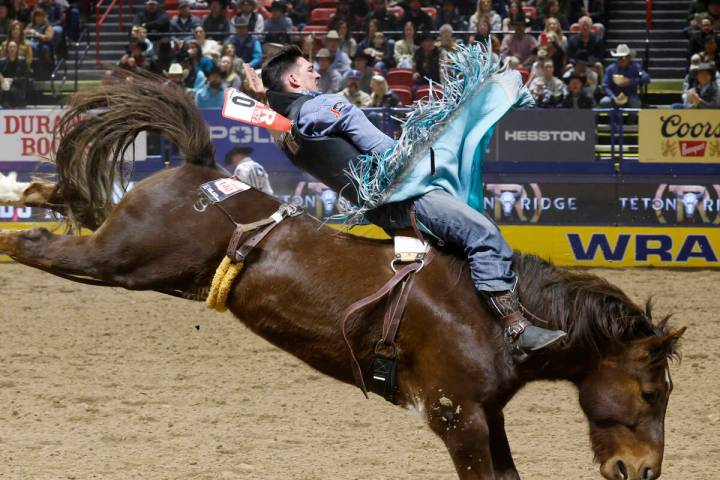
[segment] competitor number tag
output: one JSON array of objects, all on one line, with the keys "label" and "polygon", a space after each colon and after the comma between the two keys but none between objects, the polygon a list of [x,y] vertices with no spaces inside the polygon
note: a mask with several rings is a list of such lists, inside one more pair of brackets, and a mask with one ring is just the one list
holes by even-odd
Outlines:
[{"label": "competitor number tag", "polygon": [[251,186],[238,180],[234,178],[223,178],[205,183],[201,185],[201,191],[209,200],[213,204],[218,203],[236,194],[247,190],[251,188]]},{"label": "competitor number tag", "polygon": [[222,112],[223,117],[252,125],[261,127],[281,132],[286,132],[291,130],[291,123],[288,119],[274,111],[268,106],[255,100],[247,95],[233,88],[228,88],[225,92],[225,97]]}]

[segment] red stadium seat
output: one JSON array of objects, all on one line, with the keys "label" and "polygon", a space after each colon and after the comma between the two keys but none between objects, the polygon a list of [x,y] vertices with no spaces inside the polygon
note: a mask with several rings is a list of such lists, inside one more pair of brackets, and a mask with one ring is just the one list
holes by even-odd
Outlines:
[{"label": "red stadium seat", "polygon": [[302,30],[304,32],[314,32],[320,35],[323,35],[327,33],[328,29],[328,27],[324,25],[305,25]]},{"label": "red stadium seat", "polygon": [[388,71],[386,78],[388,83],[391,87],[396,86],[405,86],[410,87],[413,83],[413,77],[414,71],[411,69],[401,69],[393,68]]},{"label": "red stadium seat", "polygon": [[520,67],[516,69],[516,70],[521,73],[523,84],[527,83],[530,76],[530,73],[528,69],[524,67]]},{"label": "red stadium seat", "polygon": [[178,6],[179,2],[179,0],[165,0],[163,7],[165,11],[172,10],[176,10]]},{"label": "red stadium seat", "polygon": [[338,0],[318,0],[317,5],[316,3],[316,8],[336,8],[337,6]]},{"label": "red stadium seat", "polygon": [[[209,10],[191,10],[190,12],[192,16],[203,18],[207,16],[209,14]],[[171,19],[177,16],[179,11],[175,10],[166,10],[166,14],[167,13],[169,18]]]},{"label": "red stadium seat", "polygon": [[537,17],[537,11],[535,7],[531,6],[522,6],[522,11],[533,20]]},{"label": "red stadium seat", "polygon": [[570,32],[576,33],[580,32],[581,29],[579,23],[573,23],[570,27]]},{"label": "red stadium seat", "polygon": [[327,25],[334,14],[335,16],[336,8],[316,8],[311,11],[310,24],[313,25]]},{"label": "red stadium seat", "polygon": [[390,86],[390,90],[397,94],[400,100],[403,105],[408,105],[412,104],[412,97],[413,99],[412,91],[410,87],[400,86]]},{"label": "red stadium seat", "polygon": [[387,9],[387,10],[395,15],[396,19],[400,20],[404,15],[404,10],[403,8],[399,6],[394,6],[396,7],[391,7]]},{"label": "red stadium seat", "polygon": [[434,7],[422,7],[421,10],[428,14],[432,18],[433,22],[435,22],[437,17],[437,9]]},{"label": "red stadium seat", "polygon": [[[420,100],[428,98],[430,94],[430,90],[431,90],[430,86],[425,86],[418,88],[415,94],[415,100]],[[442,98],[443,94],[442,88],[436,85],[433,89],[433,93],[435,98]]]},{"label": "red stadium seat", "polygon": [[605,29],[604,25],[601,23],[597,23],[593,24],[593,31],[600,37],[598,38],[602,38],[604,37]]}]

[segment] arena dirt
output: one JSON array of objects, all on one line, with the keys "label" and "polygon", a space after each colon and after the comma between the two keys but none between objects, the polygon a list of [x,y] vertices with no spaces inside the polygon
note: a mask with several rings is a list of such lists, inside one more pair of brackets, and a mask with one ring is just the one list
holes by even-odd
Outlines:
[{"label": "arena dirt", "polygon": [[[436,480],[457,478],[442,443],[414,416],[375,397],[367,402],[357,389],[326,378],[255,336],[229,315],[206,312],[202,304],[166,298],[158,294],[84,287],[18,265],[2,264],[0,272],[0,478],[15,479],[419,479]],[[596,270],[640,300],[655,294],[658,313],[676,312],[675,324],[690,326],[685,338],[683,363],[671,367],[675,384],[666,424],[666,456],[663,479],[710,480],[720,471],[720,330],[720,272],[674,272],[662,270],[618,271]],[[590,451],[585,420],[579,409],[575,392],[569,385],[540,383],[523,390],[506,410],[508,430],[517,465],[524,479],[599,479]]]}]

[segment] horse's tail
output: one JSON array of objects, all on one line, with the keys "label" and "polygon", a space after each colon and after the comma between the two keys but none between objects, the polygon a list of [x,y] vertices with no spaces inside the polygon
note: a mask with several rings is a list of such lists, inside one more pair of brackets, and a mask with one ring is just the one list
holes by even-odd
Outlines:
[{"label": "horse's tail", "polygon": [[75,94],[68,103],[68,108],[55,132],[58,148],[53,160],[58,172],[58,190],[65,202],[68,223],[72,230],[81,227],[96,229],[101,225],[113,208],[113,192],[116,180],[124,184],[123,161],[126,151],[132,152],[133,142],[142,131],[159,132],[176,145],[187,163],[211,168],[216,167],[215,152],[207,127],[192,100],[183,89],[164,83],[160,77],[134,75],[129,80],[112,81],[94,90]]}]

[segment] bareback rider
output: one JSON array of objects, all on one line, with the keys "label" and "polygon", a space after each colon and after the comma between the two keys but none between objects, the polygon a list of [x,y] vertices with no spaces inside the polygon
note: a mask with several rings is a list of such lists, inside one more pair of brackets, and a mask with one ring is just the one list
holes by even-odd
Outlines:
[{"label": "bareback rider", "polygon": [[[421,196],[404,202],[390,203],[368,212],[368,218],[381,227],[393,230],[411,226],[411,207],[415,209],[417,220],[436,236],[446,242],[462,248],[468,258],[472,281],[502,322],[507,338],[515,352],[521,355],[544,348],[559,341],[566,333],[540,328],[531,324],[522,313],[517,292],[517,277],[512,268],[513,251],[505,241],[496,225],[484,215],[442,189],[435,189]],[[294,122],[300,133],[310,137],[341,137],[350,142],[362,153],[382,153],[393,146],[395,142],[375,127],[358,108],[339,95],[318,93],[319,76],[312,63],[305,59],[299,48],[290,45],[272,57],[262,71],[262,82],[253,71],[248,71],[250,89],[255,92],[263,92],[265,88],[270,107]],[[323,162],[324,158],[317,158],[316,162]]]}]

